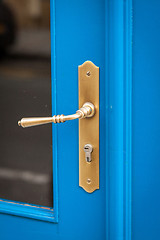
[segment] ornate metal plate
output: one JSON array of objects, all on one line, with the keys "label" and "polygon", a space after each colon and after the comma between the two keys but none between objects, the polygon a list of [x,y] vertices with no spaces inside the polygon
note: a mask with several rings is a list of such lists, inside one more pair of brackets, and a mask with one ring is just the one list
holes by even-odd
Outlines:
[{"label": "ornate metal plate", "polygon": [[[91,193],[97,189],[99,189],[99,67],[95,66],[91,61],[85,61],[79,68],[79,108],[86,102],[90,102],[94,104],[96,111],[94,117],[79,120],[79,184],[86,192]],[[93,149],[91,156],[91,162],[87,162],[85,157],[84,146],[87,144],[92,145]]]}]

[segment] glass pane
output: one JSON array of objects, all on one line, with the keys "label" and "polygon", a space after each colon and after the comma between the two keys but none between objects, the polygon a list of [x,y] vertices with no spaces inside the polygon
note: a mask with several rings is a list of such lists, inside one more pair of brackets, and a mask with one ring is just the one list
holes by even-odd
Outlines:
[{"label": "glass pane", "polygon": [[50,69],[51,65],[50,56],[50,0],[43,1],[39,0],[5,0],[0,3],[0,95],[0,111],[1,115],[0,120],[0,198],[10,200],[45,206],[53,207],[52,172],[52,125],[46,125],[24,129],[17,126],[17,121],[23,117],[38,116],[51,116],[51,88]]}]

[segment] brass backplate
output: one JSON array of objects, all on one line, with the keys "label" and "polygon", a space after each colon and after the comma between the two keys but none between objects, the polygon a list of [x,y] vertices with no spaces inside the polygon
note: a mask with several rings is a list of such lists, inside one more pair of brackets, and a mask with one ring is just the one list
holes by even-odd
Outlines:
[{"label": "brass backplate", "polygon": [[[95,66],[91,61],[86,61],[78,68],[79,76],[79,109],[86,102],[90,102],[94,104],[95,108],[95,115],[92,117],[79,120],[79,184],[86,192],[91,193],[97,189],[99,189],[99,67]],[[87,144],[91,144],[93,148],[93,153],[92,151],[91,156],[92,162],[88,163],[85,158],[84,146]]]}]

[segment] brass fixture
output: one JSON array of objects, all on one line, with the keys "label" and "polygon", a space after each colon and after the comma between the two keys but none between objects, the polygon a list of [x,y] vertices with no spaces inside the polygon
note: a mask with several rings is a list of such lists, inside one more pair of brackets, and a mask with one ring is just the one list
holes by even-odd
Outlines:
[{"label": "brass fixture", "polygon": [[[95,107],[95,113],[94,117],[90,119],[86,118],[86,119],[79,120],[79,184],[86,192],[91,193],[97,189],[99,189],[99,68],[90,61],[86,61],[80,66],[78,70],[79,74],[79,108],[84,102],[88,101],[93,103]],[[87,146],[90,146],[88,150],[89,152],[86,157],[86,153],[87,149],[83,149]],[[89,159],[86,158],[89,156]]]},{"label": "brass fixture", "polygon": [[89,117],[92,117],[95,113],[95,108],[93,104],[89,102],[86,102],[75,114],[69,115],[66,116],[62,114],[63,115],[55,115],[52,117],[40,117],[22,118],[19,122],[18,120],[18,125],[23,127],[24,128],[40,125],[44,124],[53,123],[62,123],[69,120],[81,119]]}]

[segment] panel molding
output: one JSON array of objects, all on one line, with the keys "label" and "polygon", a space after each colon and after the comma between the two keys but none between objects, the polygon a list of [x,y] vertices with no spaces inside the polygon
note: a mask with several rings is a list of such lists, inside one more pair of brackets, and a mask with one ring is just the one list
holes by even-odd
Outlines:
[{"label": "panel molding", "polygon": [[105,7],[106,15],[106,37],[105,41],[106,47],[106,95],[109,94],[106,97],[106,104],[107,108],[106,115],[107,122],[106,133],[107,144],[106,149],[107,149],[106,158],[106,239],[113,240],[123,239],[124,240],[131,240],[132,228],[132,0],[116,0],[108,1],[106,0],[106,9]]},{"label": "panel molding", "polygon": [[[50,0],[50,14],[51,38],[51,79],[52,99],[52,115],[57,115],[57,80],[56,61],[56,0]],[[57,126],[56,124],[52,124],[52,137],[53,157],[53,202],[54,218],[54,222],[58,222],[58,157],[57,152],[58,146],[57,148],[58,142],[58,137]]]},{"label": "panel molding", "polygon": [[52,222],[56,222],[55,215],[53,209],[48,207],[37,206],[35,205],[24,203],[0,199],[0,212],[3,213],[16,216],[25,217],[35,219]]},{"label": "panel molding", "polygon": [[125,23],[124,21],[125,29],[125,75],[125,97],[126,101],[125,106],[126,119],[125,130],[125,140],[126,138],[125,144],[126,154],[125,163],[126,161],[125,170],[125,234],[125,239],[127,240],[131,240],[132,238],[132,48],[133,40],[132,42],[133,36],[133,5],[132,0],[127,0],[124,7],[125,9]]}]

